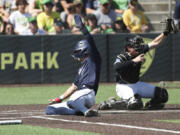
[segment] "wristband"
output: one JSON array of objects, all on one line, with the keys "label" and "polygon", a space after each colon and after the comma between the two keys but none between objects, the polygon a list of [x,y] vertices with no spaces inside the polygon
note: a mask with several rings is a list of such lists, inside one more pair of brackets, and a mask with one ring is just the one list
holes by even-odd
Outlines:
[{"label": "wristband", "polygon": [[61,102],[61,100],[58,96],[56,99],[55,97],[55,101],[59,103]]}]

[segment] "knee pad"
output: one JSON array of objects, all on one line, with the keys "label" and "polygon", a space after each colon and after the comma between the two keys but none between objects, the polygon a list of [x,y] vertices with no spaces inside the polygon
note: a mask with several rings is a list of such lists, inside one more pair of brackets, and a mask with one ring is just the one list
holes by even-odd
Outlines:
[{"label": "knee pad", "polygon": [[54,107],[50,106],[48,106],[45,111],[46,114],[49,115],[55,115],[56,113],[56,109]]},{"label": "knee pad", "polygon": [[168,100],[168,93],[166,89],[165,88],[155,87],[154,98],[152,100],[156,103],[166,103]]},{"label": "knee pad", "polygon": [[137,110],[143,108],[143,103],[141,97],[137,94],[136,94],[128,100],[127,109],[133,110]]}]

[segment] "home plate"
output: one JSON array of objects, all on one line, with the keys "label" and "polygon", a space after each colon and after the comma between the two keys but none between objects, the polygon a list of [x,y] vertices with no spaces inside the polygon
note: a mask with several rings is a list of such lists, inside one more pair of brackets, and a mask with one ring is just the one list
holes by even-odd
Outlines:
[{"label": "home plate", "polygon": [[4,121],[0,121],[0,125],[11,125],[18,124],[22,124],[22,120],[2,120]]}]

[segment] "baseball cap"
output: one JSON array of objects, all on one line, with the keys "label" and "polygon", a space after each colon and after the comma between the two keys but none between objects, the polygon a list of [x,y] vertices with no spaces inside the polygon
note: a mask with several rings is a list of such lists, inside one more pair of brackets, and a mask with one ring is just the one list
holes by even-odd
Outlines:
[{"label": "baseball cap", "polygon": [[43,5],[48,3],[52,3],[52,0],[42,0],[41,4]]},{"label": "baseball cap", "polygon": [[100,4],[102,4],[102,5],[110,2],[108,1],[110,0],[100,0]]}]

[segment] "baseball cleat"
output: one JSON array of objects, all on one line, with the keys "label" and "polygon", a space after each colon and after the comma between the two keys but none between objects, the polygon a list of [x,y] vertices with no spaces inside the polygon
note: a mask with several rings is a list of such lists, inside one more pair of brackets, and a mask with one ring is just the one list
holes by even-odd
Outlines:
[{"label": "baseball cleat", "polygon": [[149,102],[146,103],[144,108],[150,110],[155,110],[162,109],[166,106],[165,105],[164,103],[153,104]]},{"label": "baseball cleat", "polygon": [[84,116],[87,117],[99,116],[98,115],[98,111],[97,110],[89,109],[85,112]]}]

